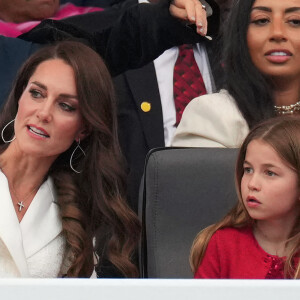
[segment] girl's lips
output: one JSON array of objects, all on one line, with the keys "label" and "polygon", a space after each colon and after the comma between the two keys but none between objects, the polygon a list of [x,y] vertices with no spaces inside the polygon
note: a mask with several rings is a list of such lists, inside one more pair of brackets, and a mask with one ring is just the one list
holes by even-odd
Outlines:
[{"label": "girl's lips", "polygon": [[247,206],[251,208],[254,208],[260,205],[262,203],[256,199],[256,198],[252,196],[248,196],[246,200]]}]

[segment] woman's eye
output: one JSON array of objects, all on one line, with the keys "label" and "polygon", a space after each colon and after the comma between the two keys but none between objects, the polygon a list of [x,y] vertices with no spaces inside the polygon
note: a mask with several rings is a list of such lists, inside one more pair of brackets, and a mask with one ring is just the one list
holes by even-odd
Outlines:
[{"label": "woman's eye", "polygon": [[276,173],[273,172],[269,170],[266,170],[266,175],[271,177],[276,176]]},{"label": "woman's eye", "polygon": [[265,18],[263,18],[259,19],[253,20],[250,22],[256,25],[262,26],[267,24],[268,22],[269,24],[269,19]]},{"label": "woman's eye", "polygon": [[249,174],[252,173],[253,169],[252,171],[252,168],[248,167],[244,167],[244,172],[245,174]]},{"label": "woman's eye", "polygon": [[289,20],[288,23],[289,23],[293,26],[296,27],[300,27],[300,19],[291,19],[293,20]]},{"label": "woman's eye", "polygon": [[31,94],[32,98],[42,98],[43,97],[42,93],[37,90],[33,89],[32,89],[28,92]]},{"label": "woman's eye", "polygon": [[65,111],[71,112],[75,110],[76,109],[72,106],[64,102],[62,102],[59,104],[61,108]]}]

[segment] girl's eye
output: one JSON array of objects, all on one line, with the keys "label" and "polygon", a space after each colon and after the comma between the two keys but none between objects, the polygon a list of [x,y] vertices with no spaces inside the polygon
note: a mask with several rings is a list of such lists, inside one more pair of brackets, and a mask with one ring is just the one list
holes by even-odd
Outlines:
[{"label": "girl's eye", "polygon": [[267,24],[268,22],[269,24],[269,19],[265,18],[259,18],[261,19],[256,19],[251,21],[251,23],[259,26],[263,26]]},{"label": "girl's eye", "polygon": [[41,92],[35,89],[30,89],[32,90],[29,90],[30,95],[31,93],[32,98],[39,99],[37,98],[42,98],[43,96]]},{"label": "girl's eye", "polygon": [[64,102],[62,102],[59,104],[61,108],[65,111],[70,112],[75,111],[75,108],[72,106]]},{"label": "girl's eye", "polygon": [[253,169],[249,167],[244,167],[244,174],[249,174],[253,172]]}]

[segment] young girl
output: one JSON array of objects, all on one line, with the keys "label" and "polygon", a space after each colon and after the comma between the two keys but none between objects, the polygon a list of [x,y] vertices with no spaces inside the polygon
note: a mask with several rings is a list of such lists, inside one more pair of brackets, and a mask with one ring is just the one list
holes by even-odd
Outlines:
[{"label": "young girl", "polygon": [[248,134],[239,152],[236,169],[236,184],[239,201],[236,205],[221,221],[206,228],[198,234],[192,247],[190,261],[195,278],[228,278],[243,279],[300,278],[299,254],[300,246],[300,188],[299,184],[300,162],[300,117],[294,116],[281,116],[267,121],[258,125]]}]

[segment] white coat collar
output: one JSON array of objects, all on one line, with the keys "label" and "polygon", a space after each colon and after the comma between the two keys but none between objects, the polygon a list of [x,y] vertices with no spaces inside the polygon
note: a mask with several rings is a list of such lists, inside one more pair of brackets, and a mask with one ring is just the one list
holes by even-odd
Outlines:
[{"label": "white coat collar", "polygon": [[52,179],[49,177],[41,186],[38,191],[20,224],[23,238],[24,249],[26,258],[30,257],[59,235],[62,230],[62,226],[59,207],[56,201],[55,188]]},{"label": "white coat collar", "polygon": [[51,178],[48,178],[39,189],[21,222],[19,223],[11,198],[9,190],[7,178],[1,171],[0,174],[0,189],[1,193],[0,202],[0,236],[10,253],[19,271],[21,277],[30,277],[27,264],[27,258],[34,254],[46,245],[52,240],[61,232],[62,228],[58,205],[54,202],[55,196],[53,183]]}]

